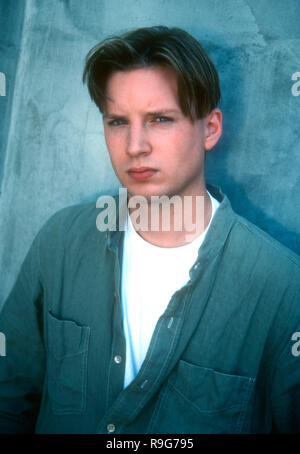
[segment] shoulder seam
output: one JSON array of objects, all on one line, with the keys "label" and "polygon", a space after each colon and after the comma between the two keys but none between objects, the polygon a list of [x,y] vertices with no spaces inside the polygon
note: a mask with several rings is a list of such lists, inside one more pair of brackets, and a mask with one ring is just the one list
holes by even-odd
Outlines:
[{"label": "shoulder seam", "polygon": [[253,224],[253,228],[247,223],[251,221],[245,221],[241,216],[237,215],[236,221],[241,227],[245,229],[253,235],[257,235],[264,244],[268,245],[272,248],[277,250],[281,254],[282,254],[290,261],[300,269],[300,257],[298,258],[297,254],[291,250],[290,250],[284,245],[267,233],[262,230],[258,227]]}]

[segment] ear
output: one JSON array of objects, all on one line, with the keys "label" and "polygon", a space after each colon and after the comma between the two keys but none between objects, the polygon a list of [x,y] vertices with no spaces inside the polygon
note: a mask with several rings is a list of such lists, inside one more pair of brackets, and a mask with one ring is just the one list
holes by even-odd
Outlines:
[{"label": "ear", "polygon": [[204,145],[204,149],[207,151],[213,148],[217,143],[222,133],[222,113],[219,108],[214,108],[204,119],[204,128],[205,132]]}]

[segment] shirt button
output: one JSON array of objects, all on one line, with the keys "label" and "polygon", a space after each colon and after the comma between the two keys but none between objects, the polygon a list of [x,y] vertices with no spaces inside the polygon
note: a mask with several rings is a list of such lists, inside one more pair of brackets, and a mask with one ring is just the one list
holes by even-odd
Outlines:
[{"label": "shirt button", "polygon": [[114,298],[117,299],[117,294],[118,293],[114,292]]},{"label": "shirt button", "polygon": [[148,379],[144,380],[142,384],[140,386],[141,390],[142,389],[148,384],[148,380],[146,380]]},{"label": "shirt button", "polygon": [[110,434],[111,433],[115,431],[115,425],[111,423],[107,425],[107,430]]},{"label": "shirt button", "polygon": [[168,329],[172,326],[174,318],[173,320],[173,317],[170,317],[168,325],[167,324]]},{"label": "shirt button", "polygon": [[115,363],[120,364],[122,361],[122,357],[120,355],[116,355],[115,357],[114,355],[114,359]]}]

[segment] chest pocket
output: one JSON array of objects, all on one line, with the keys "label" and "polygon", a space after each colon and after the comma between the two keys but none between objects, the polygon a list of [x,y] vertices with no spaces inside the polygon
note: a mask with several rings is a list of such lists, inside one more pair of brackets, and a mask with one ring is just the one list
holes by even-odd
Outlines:
[{"label": "chest pocket", "polygon": [[254,389],[255,379],[250,377],[226,374],[211,369],[198,366],[181,360],[176,368],[169,378],[155,412],[150,429],[150,433],[185,433],[189,434],[206,433],[247,433],[250,429],[250,404]]},{"label": "chest pocket", "polygon": [[70,320],[62,320],[55,317],[49,311],[48,316],[48,341],[47,364],[47,379],[48,391],[51,402],[52,411],[56,414],[80,414],[84,413],[86,404],[87,380],[87,365],[88,345],[90,332],[90,328],[86,326],[81,326]]}]

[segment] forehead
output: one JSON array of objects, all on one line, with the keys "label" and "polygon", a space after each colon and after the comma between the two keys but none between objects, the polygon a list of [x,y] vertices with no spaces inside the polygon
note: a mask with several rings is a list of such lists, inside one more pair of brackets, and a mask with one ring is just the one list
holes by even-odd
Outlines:
[{"label": "forehead", "polygon": [[123,71],[115,71],[109,78],[106,85],[106,95],[108,98],[106,105],[106,110],[117,108],[121,109],[138,108],[156,108],[160,107],[167,108],[171,108],[179,107],[178,102],[178,90],[177,77],[175,71],[171,68],[164,66],[150,66],[152,67],[141,68]]}]

